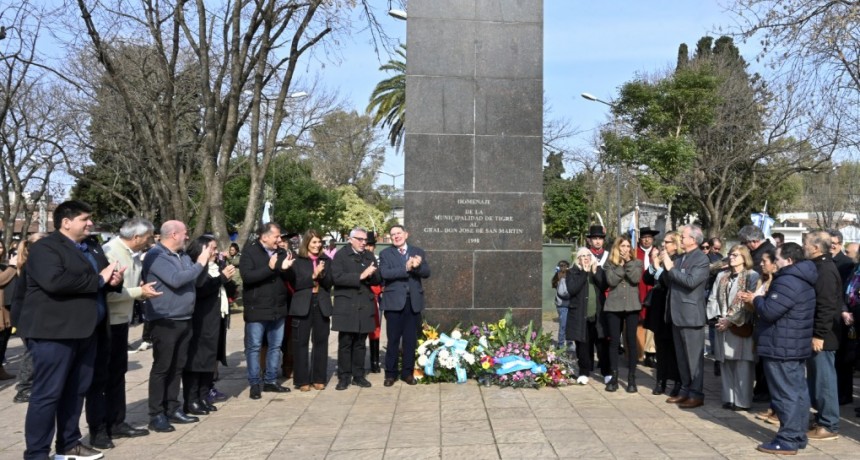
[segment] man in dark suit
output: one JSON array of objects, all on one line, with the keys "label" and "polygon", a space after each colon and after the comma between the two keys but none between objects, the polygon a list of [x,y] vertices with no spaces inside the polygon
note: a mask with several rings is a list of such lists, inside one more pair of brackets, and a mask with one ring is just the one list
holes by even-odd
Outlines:
[{"label": "man in dark suit", "polygon": [[375,329],[375,312],[374,295],[370,287],[381,284],[381,277],[377,270],[377,262],[373,254],[365,250],[367,237],[367,232],[360,228],[354,228],[349,235],[350,246],[338,250],[332,262],[332,274],[335,288],[332,321],[332,330],[338,331],[338,351],[337,355],[338,379],[336,390],[345,390],[352,384],[365,388],[370,387],[371,383],[365,377],[365,366],[366,342],[368,334]]},{"label": "man in dark suit", "polygon": [[676,266],[669,254],[664,251],[661,256],[665,271],[662,274],[669,283],[670,290],[668,308],[673,327],[673,335],[682,386],[678,396],[668,398],[666,402],[678,404],[682,408],[695,408],[703,405],[704,397],[703,388],[704,344],[706,329],[706,306],[705,287],[709,274],[709,259],[699,248],[703,240],[703,234],[699,227],[692,225],[683,226],[681,245],[686,251]]},{"label": "man in dark suit", "polygon": [[384,386],[389,387],[395,383],[398,372],[398,356],[402,341],[402,366],[399,377],[410,386],[416,384],[413,374],[417,336],[418,321],[424,308],[422,278],[428,278],[431,274],[423,249],[407,245],[408,234],[402,225],[395,225],[389,230],[393,245],[380,253],[380,270],[384,285],[380,310],[384,311],[388,341],[385,362],[385,373]]},{"label": "man in dark suit", "polygon": [[19,332],[25,339],[33,360],[33,386],[25,422],[26,459],[47,459],[56,428],[56,458],[96,459],[104,457],[102,453],[82,444],[79,423],[85,395],[91,383],[96,352],[96,331],[98,324],[107,328],[105,290],[114,290],[122,284],[123,269],[117,270],[116,262],[109,264],[98,245],[86,243],[92,224],[91,218],[92,209],[88,204],[77,201],[68,201],[59,205],[54,212],[55,232],[33,244],[26,263],[27,279],[25,305],[20,317]]}]

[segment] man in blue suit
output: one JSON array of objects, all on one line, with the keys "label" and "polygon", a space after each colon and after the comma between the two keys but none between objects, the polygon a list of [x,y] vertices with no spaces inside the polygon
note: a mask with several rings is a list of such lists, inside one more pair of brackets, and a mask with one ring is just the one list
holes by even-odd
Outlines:
[{"label": "man in blue suit", "polygon": [[397,378],[398,351],[403,347],[402,368],[399,373],[402,380],[410,385],[416,384],[413,374],[417,336],[418,321],[424,306],[422,279],[430,277],[430,268],[425,259],[425,254],[422,249],[407,245],[408,234],[402,225],[395,225],[389,230],[393,245],[380,253],[379,262],[384,288],[379,309],[384,312],[388,340],[385,361],[385,373],[384,386],[389,387],[395,383]]},{"label": "man in blue suit", "polygon": [[48,459],[51,442],[56,432],[56,459],[94,460],[103,458],[103,454],[81,443],[79,424],[85,396],[92,382],[99,333],[108,334],[106,292],[120,290],[125,268],[109,262],[102,252],[101,247],[90,239],[92,207],[80,201],[65,201],[54,210],[55,231],[31,246],[26,265],[27,279],[26,294],[19,322],[19,334],[27,339],[27,346],[33,360],[33,385],[24,425],[26,449],[23,458],[29,460]]}]

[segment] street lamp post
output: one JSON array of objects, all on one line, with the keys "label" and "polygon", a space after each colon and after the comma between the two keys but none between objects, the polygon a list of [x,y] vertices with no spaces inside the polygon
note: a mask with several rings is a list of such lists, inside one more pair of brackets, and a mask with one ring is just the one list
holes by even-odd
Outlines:
[{"label": "street lamp post", "polygon": [[388,176],[392,178],[392,186],[395,191],[396,189],[396,178],[404,175],[404,173],[394,174],[383,171],[379,171],[380,174],[383,174]]},{"label": "street lamp post", "polygon": [[[616,204],[617,206],[616,213],[618,229],[618,236],[623,235],[624,231],[621,220],[621,185],[620,162],[616,162]],[[616,105],[612,103],[602,100],[591,94],[584,91],[580,96],[587,100],[604,104],[614,109]],[[617,115],[613,114],[614,120],[614,124],[616,135],[618,134],[619,124]]]}]

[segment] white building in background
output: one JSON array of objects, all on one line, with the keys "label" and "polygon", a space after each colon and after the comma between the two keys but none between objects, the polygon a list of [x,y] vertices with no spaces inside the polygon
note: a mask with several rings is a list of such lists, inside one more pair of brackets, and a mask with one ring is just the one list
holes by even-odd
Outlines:
[{"label": "white building in background", "polygon": [[668,216],[669,211],[668,205],[643,202],[639,204],[639,210],[638,221],[635,221],[636,217],[636,209],[631,210],[621,217],[621,222],[622,228],[628,231],[632,225],[638,229],[646,226],[659,231],[661,236],[666,233],[669,219]]},{"label": "white building in background", "polygon": [[[770,231],[773,233],[784,233],[786,242],[794,242],[802,245],[803,235],[812,230],[820,227],[818,213],[814,212],[793,212],[789,213],[781,213],[776,216],[776,222]],[[834,215],[836,221],[833,227],[841,231],[843,235],[844,242],[860,242],[860,223],[858,223],[858,215],[854,213],[844,212],[836,212]]]}]

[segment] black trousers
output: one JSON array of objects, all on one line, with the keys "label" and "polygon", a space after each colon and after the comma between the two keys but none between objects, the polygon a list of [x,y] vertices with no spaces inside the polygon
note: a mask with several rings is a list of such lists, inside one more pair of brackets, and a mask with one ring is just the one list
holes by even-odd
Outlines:
[{"label": "black trousers", "polygon": [[153,346],[153,361],[149,383],[149,415],[153,417],[163,413],[169,414],[181,408],[179,400],[179,393],[182,373],[187,359],[189,342],[191,337],[191,320],[184,320],[158,319],[151,322],[151,335]]},{"label": "black trousers", "polygon": [[602,375],[609,375],[611,371],[608,358],[606,351],[608,347],[605,340],[599,340],[596,321],[586,321],[586,341],[576,341],[576,353],[578,365],[578,376],[589,376],[594,370],[594,360],[595,350],[597,352],[601,368]]},{"label": "black trousers", "polygon": [[639,311],[628,311],[626,312],[605,312],[610,336],[609,349],[609,362],[612,371],[618,371],[618,352],[621,339],[622,329],[623,325],[624,331],[625,346],[627,351],[628,367],[629,372],[635,372],[637,361],[637,351],[636,332],[638,323]]},{"label": "black trousers", "polygon": [[670,380],[674,382],[680,382],[680,378],[673,336],[671,330],[671,325],[667,324],[659,331],[654,333],[657,363],[656,364],[656,379],[658,383]]},{"label": "black trousers", "polygon": [[[385,311],[387,342],[385,361],[385,374],[387,378],[395,378],[399,375],[404,379],[412,375],[415,365],[415,354],[417,346],[417,327],[420,323],[420,314],[413,312],[411,302],[408,297],[406,303],[402,311]],[[398,359],[402,348],[402,368],[398,371]]]},{"label": "black trousers", "polygon": [[[319,384],[325,384],[327,380],[328,341],[330,330],[330,319],[322,314],[316,293],[312,297],[309,314],[301,317],[292,316],[291,322],[293,347],[294,354],[293,359],[294,382],[296,386],[308,385],[312,383]],[[312,341],[313,347],[310,353],[310,363],[309,359],[309,341]]]},{"label": "black trousers", "polygon": [[[11,336],[12,328],[10,327],[5,327],[0,333],[0,365],[5,362],[5,358],[6,352],[8,346],[8,342]],[[9,309],[1,305],[0,304],[0,308],[6,308],[7,311]]]},{"label": "black trousers", "polygon": [[33,385],[32,374],[33,376],[33,363],[32,354],[30,353],[27,339],[22,337],[22,340],[25,346],[25,351],[20,361],[16,384],[15,386],[16,392],[29,392]]},{"label": "black trousers", "polygon": [[214,372],[197,372],[185,370],[182,374],[183,397],[186,409],[188,404],[192,402],[205,400],[214,382]]},{"label": "black trousers", "polygon": [[839,327],[837,331],[839,338],[839,347],[835,354],[835,364],[837,379],[837,383],[838,399],[840,404],[853,402],[853,383],[854,363],[856,359],[856,349],[857,341],[848,338],[848,327],[844,325],[840,317]]},{"label": "black trousers", "polygon": [[338,337],[338,350],[337,354],[338,360],[338,379],[363,378],[366,372],[365,366],[366,342],[368,333],[348,332],[339,332]]},{"label": "black trousers", "polygon": [[91,431],[98,431],[124,421],[126,413],[125,377],[128,367],[128,324],[110,325],[110,334],[105,334],[101,325],[96,335],[97,343],[96,361],[93,382],[87,395],[86,404],[86,419]]}]

